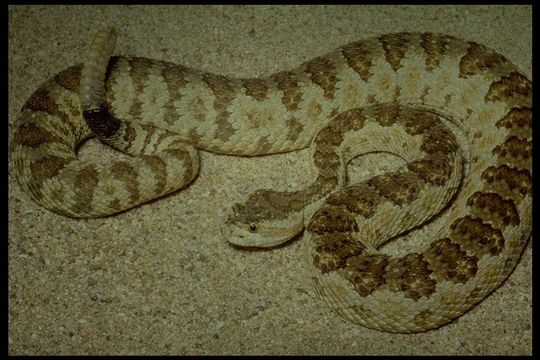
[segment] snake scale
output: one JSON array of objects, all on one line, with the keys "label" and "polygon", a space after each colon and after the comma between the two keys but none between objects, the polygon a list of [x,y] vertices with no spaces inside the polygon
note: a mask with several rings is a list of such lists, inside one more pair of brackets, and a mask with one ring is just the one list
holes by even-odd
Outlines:
[{"label": "snake scale", "polygon": [[[23,107],[10,141],[10,156],[20,187],[45,208],[68,217],[98,217],[117,213],[182,188],[192,181],[199,169],[198,150],[245,156],[287,152],[310,147],[316,176],[301,190],[287,192],[261,188],[231,208],[221,231],[230,243],[242,246],[270,247],[284,242],[304,231],[305,252],[315,292],[337,313],[354,322],[378,330],[393,332],[418,332],[439,327],[462,315],[494,290],[511,274],[532,231],[532,82],[505,57],[480,44],[434,33],[395,33],[354,42],[306,62],[292,71],[283,71],[264,78],[238,79],[204,72],[171,63],[139,57],[113,56],[116,36],[115,29],[105,29],[97,33],[83,64],[67,68],[39,87]],[[386,152],[400,157],[404,163],[395,170],[350,184],[345,169],[352,158],[374,152]],[[126,160],[98,163],[77,158],[77,147],[91,136],[131,156]],[[429,238],[418,250],[399,255],[386,253],[382,246],[412,231]],[[432,226],[428,232],[420,232],[424,226]]]}]

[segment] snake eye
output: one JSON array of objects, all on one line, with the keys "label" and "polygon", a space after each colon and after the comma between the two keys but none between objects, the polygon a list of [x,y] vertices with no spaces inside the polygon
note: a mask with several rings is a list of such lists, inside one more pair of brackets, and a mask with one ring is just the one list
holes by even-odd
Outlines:
[{"label": "snake eye", "polygon": [[257,230],[257,225],[255,224],[250,224],[249,229],[250,232],[256,232]]}]

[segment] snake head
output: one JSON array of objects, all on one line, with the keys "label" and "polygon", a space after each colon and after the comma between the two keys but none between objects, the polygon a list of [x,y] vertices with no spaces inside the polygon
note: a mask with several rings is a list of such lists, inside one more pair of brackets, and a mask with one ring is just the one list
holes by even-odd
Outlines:
[{"label": "snake head", "polygon": [[248,200],[242,204],[236,204],[232,207],[222,228],[222,234],[229,243],[239,246],[246,247],[272,247],[283,243],[291,239],[303,230],[304,226],[304,216],[303,211],[288,211],[273,204],[271,195],[276,192],[265,190],[259,190],[252,194]]}]

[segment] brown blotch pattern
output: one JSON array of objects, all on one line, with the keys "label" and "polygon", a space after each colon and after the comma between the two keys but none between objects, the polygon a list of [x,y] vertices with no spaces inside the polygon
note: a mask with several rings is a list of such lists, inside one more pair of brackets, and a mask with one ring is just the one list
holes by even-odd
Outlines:
[{"label": "brown blotch pattern", "polygon": [[164,63],[161,73],[164,79],[169,95],[168,101],[164,104],[165,112],[164,120],[171,124],[178,119],[178,114],[175,102],[182,98],[180,91],[183,88],[189,83],[186,78],[186,74],[191,71],[188,68],[174,64],[168,63]]},{"label": "brown blotch pattern", "polygon": [[460,71],[460,77],[464,78],[473,75],[480,73],[483,73],[496,68],[500,66],[509,64],[508,60],[500,54],[494,52],[483,45],[471,42],[466,54],[462,57],[459,65]]},{"label": "brown blotch pattern", "polygon": [[386,281],[390,285],[394,286],[407,297],[416,301],[422,297],[429,298],[435,292],[436,282],[431,276],[432,271],[429,267],[428,263],[421,253],[411,253],[401,258],[391,258],[387,268]]},{"label": "brown blotch pattern", "polygon": [[519,215],[513,201],[503,199],[501,195],[493,192],[476,192],[467,199],[467,205],[473,207],[473,216],[475,212],[482,217],[486,217],[489,219],[494,217],[500,221],[504,225],[518,225],[520,221]]},{"label": "brown blotch pattern", "polygon": [[264,135],[266,136],[261,136],[257,142],[257,152],[260,153],[266,153],[272,148],[272,144],[268,139],[268,135]]},{"label": "brown blotch pattern", "polygon": [[178,89],[184,88],[189,82],[187,79],[187,74],[194,71],[184,66],[179,65],[165,62],[162,62],[163,69],[161,70],[161,74],[166,82],[170,92],[174,99],[178,99]]},{"label": "brown blotch pattern", "polygon": [[[187,151],[185,150],[180,149],[176,148],[171,148],[164,150],[164,153],[174,157],[178,159],[181,163],[183,163],[185,168],[189,169],[193,169],[193,164],[192,159]],[[186,183],[192,179],[194,175],[191,171],[186,171],[184,175],[183,183]]]},{"label": "brown blotch pattern", "polygon": [[[440,119],[437,115],[417,109],[407,107],[405,112],[403,107],[396,106],[387,107],[385,108],[396,109],[383,117],[393,117],[399,120],[403,125],[407,133],[411,135],[420,135],[425,134],[428,136],[423,139],[424,144],[422,149],[429,153],[433,150],[432,147],[437,147],[437,151],[453,152],[457,147],[456,140],[452,133],[444,126],[440,123]],[[440,148],[443,144],[445,145],[444,148]]]},{"label": "brown blotch pattern", "polygon": [[199,140],[203,137],[195,130],[197,129],[190,129],[187,136],[188,136],[189,141],[193,144],[197,144],[201,141]]},{"label": "brown blotch pattern", "polygon": [[[139,57],[135,58],[127,58],[130,68],[130,77],[133,81],[133,85],[137,94],[140,94],[144,92],[145,82],[151,69],[154,67],[155,62],[146,58]],[[129,111],[130,115],[134,118],[139,118],[141,114],[142,110],[142,102],[135,97],[132,105]]]},{"label": "brown blotch pattern", "polygon": [[425,62],[426,68],[427,71],[431,71],[437,67],[438,67],[442,59],[445,55],[449,45],[454,39],[453,37],[444,35],[440,35],[431,33],[424,33],[421,37],[422,39],[420,45],[424,50],[427,55]]},{"label": "brown blotch pattern", "polygon": [[[352,130],[356,131],[360,130],[364,126],[366,119],[366,115],[363,108],[355,108],[340,113],[333,117],[333,113],[337,111],[334,108],[329,116],[331,120],[328,127],[332,128],[334,132],[339,132],[344,133]],[[385,113],[387,108],[390,108],[390,106],[381,107],[382,111],[380,111],[380,114]]]},{"label": "brown blotch pattern", "polygon": [[[229,114],[222,105],[216,107],[221,109],[215,121],[217,125],[217,128],[215,132],[214,137],[221,140],[221,141],[226,142],[236,133],[236,129],[232,125],[229,120]],[[215,145],[218,146],[220,145]]]},{"label": "brown blotch pattern", "polygon": [[232,99],[233,95],[235,92],[235,87],[231,81],[227,77],[220,75],[208,73],[204,73],[202,77],[203,81],[209,86],[213,93],[215,97],[216,110],[221,110],[227,107]]},{"label": "brown blotch pattern", "polygon": [[437,126],[426,136],[424,136],[423,142],[420,148],[427,154],[432,154],[438,152],[445,154],[449,154],[457,151],[458,147],[455,138],[453,134],[446,130],[441,126]]},{"label": "brown blotch pattern", "polygon": [[276,83],[278,89],[283,92],[282,102],[289,111],[296,111],[298,108],[298,106],[302,100],[302,96],[303,92],[299,85],[299,81],[296,74],[290,71],[284,71],[275,74],[270,77],[270,81],[272,81]]},{"label": "brown blotch pattern", "polygon": [[386,283],[386,269],[389,263],[389,256],[380,254],[368,254],[349,258],[347,262],[347,266],[344,272],[344,277],[354,284],[356,290],[360,296],[365,297],[371,294],[378,288]]},{"label": "brown blotch pattern", "polygon": [[318,236],[315,240],[315,255],[313,255],[313,263],[323,274],[346,266],[348,258],[362,254],[364,248],[361,244],[350,237],[350,234],[344,233],[339,233],[335,234],[325,234]]},{"label": "brown blotch pattern", "polygon": [[506,76],[502,76],[500,80],[492,83],[485,97],[485,101],[488,102],[503,101],[507,99],[511,99],[516,97],[531,98],[532,90],[531,82],[523,75],[517,72],[513,72]]},{"label": "brown blotch pattern", "polygon": [[307,230],[316,234],[333,233],[358,232],[358,226],[356,222],[349,212],[341,207],[331,206],[324,206],[315,213],[307,227]]},{"label": "brown blotch pattern", "polygon": [[58,175],[59,171],[65,167],[70,161],[70,160],[53,155],[48,155],[34,161],[30,164],[30,168],[33,179],[49,179],[54,177]]},{"label": "brown blotch pattern", "polygon": [[[160,144],[172,133],[165,132],[158,129],[150,125],[141,125],[141,127],[144,131],[144,139],[141,150],[141,154],[151,153],[155,148],[148,148],[156,132],[158,133],[158,138],[155,142],[156,144]],[[126,129],[124,136],[126,142],[130,142],[129,149],[131,146],[131,144],[136,138],[137,133],[133,127],[129,126],[129,130]]]},{"label": "brown blotch pattern", "polygon": [[289,141],[295,142],[303,131],[304,129],[304,125],[299,120],[294,117],[292,117],[287,120],[287,130],[288,132],[287,137]]},{"label": "brown blotch pattern", "polygon": [[61,110],[49,93],[47,89],[41,88],[36,90],[22,108],[21,111],[29,110],[33,112],[43,112],[52,115],[54,115],[62,119],[64,122],[69,123],[69,119],[68,114]]},{"label": "brown blotch pattern", "polygon": [[532,109],[529,107],[515,107],[510,110],[504,117],[497,121],[496,126],[500,128],[503,127],[509,129],[511,129],[514,134],[522,138],[527,138],[531,136],[532,128]]},{"label": "brown blotch pattern", "polygon": [[438,152],[419,160],[413,161],[407,164],[408,169],[416,173],[427,182],[434,185],[443,186],[449,179],[453,171],[453,165],[448,155]]},{"label": "brown blotch pattern", "polygon": [[481,178],[494,186],[498,193],[504,193],[509,196],[528,195],[532,195],[532,180],[531,173],[525,169],[520,169],[503,164],[499,166],[490,166],[482,173]]},{"label": "brown blotch pattern", "polygon": [[153,179],[156,181],[155,190],[154,190],[156,194],[162,194],[166,187],[167,183],[167,170],[166,163],[159,156],[155,155],[146,155],[142,157],[142,158],[145,163],[151,168],[154,174]]},{"label": "brown blotch pattern", "polygon": [[[124,149],[130,149],[133,141],[136,139],[136,131],[130,123],[124,122],[123,127],[124,133],[122,137],[122,141],[124,144]],[[149,126],[143,126],[146,134],[143,146],[143,149],[145,149],[149,143],[152,136],[156,128]]]},{"label": "brown blotch pattern", "polygon": [[476,275],[478,269],[477,264],[478,260],[476,256],[470,256],[463,250],[459,244],[455,243],[449,238],[443,238],[434,242],[424,253],[424,258],[428,260],[430,268],[433,270],[433,275],[437,277],[442,275],[442,279],[456,283],[464,283],[468,280]]},{"label": "brown blotch pattern", "polygon": [[259,79],[254,78],[250,79],[245,79],[241,80],[241,84],[245,89],[246,95],[247,95],[255,99],[260,101],[266,99],[269,88],[269,86],[266,81]]},{"label": "brown blotch pattern", "polygon": [[350,67],[366,82],[368,81],[371,76],[371,69],[374,56],[377,50],[377,46],[372,42],[356,42],[343,46],[341,49],[341,53]]},{"label": "brown blotch pattern", "polygon": [[337,173],[340,167],[341,163],[341,158],[332,148],[328,147],[318,146],[312,156],[314,164],[318,169],[320,175],[326,178],[337,177]]},{"label": "brown blotch pattern", "polygon": [[452,239],[463,246],[463,247],[468,253],[477,255],[478,259],[485,255],[498,255],[503,249],[505,242],[504,238],[500,230],[492,227],[489,223],[485,223],[479,218],[474,218],[469,215],[455,220],[450,227]]},{"label": "brown blotch pattern", "polygon": [[368,181],[368,185],[374,187],[380,195],[389,200],[393,203],[400,206],[411,202],[418,198],[420,191],[424,184],[423,179],[413,172],[403,172],[399,173],[389,174],[373,177]]},{"label": "brown blotch pattern", "polygon": [[343,131],[340,127],[336,126],[327,126],[318,133],[313,141],[317,145],[321,145],[326,146],[330,145],[335,147],[341,144],[343,140]]},{"label": "brown blotch pattern", "polygon": [[376,208],[382,199],[378,192],[373,188],[364,183],[364,184],[353,185],[347,187],[341,191],[331,194],[326,201],[328,205],[345,207],[350,212],[361,215],[367,219],[372,217],[375,213]]},{"label": "brown blotch pattern", "polygon": [[98,182],[98,178],[99,174],[93,165],[88,165],[78,172],[75,177],[75,203],[71,206],[71,210],[76,213],[83,212],[87,212],[92,210],[92,203],[94,196],[94,192],[97,186]]},{"label": "brown blotch pattern", "polygon": [[317,57],[310,61],[305,64],[306,72],[310,74],[313,82],[318,85],[323,89],[325,97],[330,100],[334,99],[335,86],[337,82],[335,67],[330,60],[322,57]]},{"label": "brown blotch pattern", "polygon": [[134,84],[140,94],[144,88],[144,82],[151,70],[157,66],[156,61],[147,58],[139,57],[132,58],[128,58],[128,62],[130,67],[130,77],[134,80]]},{"label": "brown blotch pattern", "polygon": [[129,202],[132,204],[137,203],[140,197],[137,179],[137,173],[135,169],[129,164],[122,161],[118,161],[112,165],[110,170],[114,177],[119,180],[125,183],[125,188],[129,194]]},{"label": "brown blotch pattern", "polygon": [[209,86],[215,96],[214,101],[214,107],[218,114],[216,120],[218,127],[215,133],[215,137],[222,140],[223,142],[227,142],[236,131],[232,126],[232,125],[229,121],[229,115],[227,108],[236,94],[236,87],[227,77],[209,73],[205,73],[202,78],[205,83]]},{"label": "brown blotch pattern", "polygon": [[516,136],[511,136],[505,140],[505,142],[495,147],[492,152],[496,155],[506,158],[510,158],[514,160],[524,160],[532,158],[532,142],[526,139],[521,139]]},{"label": "brown blotch pattern", "polygon": [[394,71],[398,71],[402,66],[401,61],[405,56],[406,51],[411,44],[409,39],[410,33],[403,33],[401,34],[390,34],[381,36],[379,40],[384,50],[386,59],[389,63]]},{"label": "brown blotch pattern", "polygon": [[[405,125],[405,128],[407,128],[407,125],[410,121],[406,118],[411,117],[407,114],[405,114],[401,111],[399,106],[389,106],[381,107],[374,105],[373,109],[376,110],[372,116],[374,116],[377,122],[380,126],[387,127],[392,125],[400,121]],[[380,107],[383,111],[377,111]],[[423,119],[423,117],[420,118]]]},{"label": "brown blotch pattern", "polygon": [[55,76],[54,79],[57,83],[66,89],[78,93],[79,91],[80,83],[80,79],[82,64],[79,64],[62,71]]},{"label": "brown blotch pattern", "polygon": [[17,138],[18,143],[23,146],[33,148],[37,148],[43,144],[58,143],[66,144],[66,140],[50,132],[43,127],[34,122],[29,122],[20,125],[17,129],[14,135],[14,138]]}]

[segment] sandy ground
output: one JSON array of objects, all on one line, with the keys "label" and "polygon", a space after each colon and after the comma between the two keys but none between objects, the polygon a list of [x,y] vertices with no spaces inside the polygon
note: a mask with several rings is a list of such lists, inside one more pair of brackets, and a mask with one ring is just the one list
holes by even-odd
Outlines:
[{"label": "sandy ground", "polygon": [[[531,316],[532,292],[530,241],[517,267],[506,283],[470,312],[445,327],[422,334],[400,335],[377,332],[342,320],[313,296],[302,256],[302,239],[270,251],[245,251],[228,246],[218,230],[231,203],[261,187],[287,188],[289,184],[303,182],[307,152],[250,159],[202,153],[202,170],[194,183],[184,191],[107,219],[75,220],[58,216],[36,205],[19,189],[11,170],[9,176],[9,354],[532,354]],[[211,6],[147,7],[133,6],[12,6],[9,11],[9,125],[13,125],[22,104],[41,83],[69,65],[79,62],[96,28],[113,24],[121,33],[117,53],[167,60],[226,75],[254,77],[290,68],[343,44],[361,38],[396,31],[438,31],[473,40],[497,49],[531,76],[532,28],[530,6],[341,6],[233,7]],[[103,150],[99,143],[91,143],[86,151]]]}]

